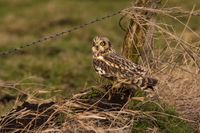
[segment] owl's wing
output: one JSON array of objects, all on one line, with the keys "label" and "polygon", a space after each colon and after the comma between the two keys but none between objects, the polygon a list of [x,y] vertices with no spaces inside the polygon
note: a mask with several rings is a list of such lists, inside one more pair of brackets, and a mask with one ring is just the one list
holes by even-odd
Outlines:
[{"label": "owl's wing", "polygon": [[138,65],[127,59],[126,59],[120,55],[116,54],[118,53],[113,52],[112,53],[106,54],[104,57],[105,62],[109,62],[107,63],[109,64],[113,67],[118,69],[118,75],[119,73],[122,77],[132,77],[137,75],[138,76],[142,76],[142,77],[146,75],[147,72],[145,68],[139,65]]},{"label": "owl's wing", "polygon": [[116,71],[117,73],[117,69],[116,68],[112,68],[108,63],[103,60],[96,58],[97,59],[93,59],[93,66],[96,72],[100,75],[104,77],[109,79],[114,80],[117,78]]}]

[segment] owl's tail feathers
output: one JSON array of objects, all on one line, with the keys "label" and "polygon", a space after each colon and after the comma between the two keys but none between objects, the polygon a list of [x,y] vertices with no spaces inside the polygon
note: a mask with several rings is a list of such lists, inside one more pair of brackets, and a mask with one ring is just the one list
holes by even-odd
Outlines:
[{"label": "owl's tail feathers", "polygon": [[153,78],[145,77],[146,78],[142,78],[139,82],[137,82],[139,87],[143,90],[149,89],[153,89],[151,90],[155,89],[152,87],[156,86],[156,85],[158,82],[158,80]]},{"label": "owl's tail feathers", "polygon": [[156,86],[156,85],[158,82],[158,80],[157,79],[149,78],[147,77],[146,79],[147,83],[147,87],[151,87]]}]

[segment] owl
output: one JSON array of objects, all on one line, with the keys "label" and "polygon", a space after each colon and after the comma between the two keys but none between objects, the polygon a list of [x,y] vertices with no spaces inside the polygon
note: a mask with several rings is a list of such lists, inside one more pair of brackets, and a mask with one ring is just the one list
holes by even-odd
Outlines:
[{"label": "owl", "polygon": [[157,80],[146,76],[147,74],[147,70],[143,67],[134,63],[131,61],[116,53],[112,48],[111,42],[110,42],[108,38],[104,37],[98,37],[98,36],[93,39],[92,53],[93,57],[93,66],[97,74],[98,74],[103,77],[114,81],[113,87],[112,88],[112,92],[114,92],[117,87],[115,86],[119,86],[118,87],[122,84],[133,85],[144,90],[149,88],[153,89],[153,87],[157,84]]}]

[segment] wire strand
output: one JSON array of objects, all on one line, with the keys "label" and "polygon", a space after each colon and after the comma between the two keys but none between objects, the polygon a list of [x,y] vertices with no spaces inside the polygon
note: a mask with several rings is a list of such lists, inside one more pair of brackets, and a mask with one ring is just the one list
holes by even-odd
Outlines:
[{"label": "wire strand", "polygon": [[57,38],[69,33],[73,32],[77,30],[82,29],[88,26],[93,24],[104,20],[115,16],[121,13],[122,10],[118,11],[114,13],[104,16],[100,18],[95,19],[86,23],[76,26],[70,29],[67,29],[61,32],[55,33],[51,35],[43,37],[37,40],[27,44],[23,45],[20,46],[15,48],[9,49],[5,51],[0,52],[0,57],[14,54],[21,51],[22,49],[33,46],[41,44],[43,42]]}]

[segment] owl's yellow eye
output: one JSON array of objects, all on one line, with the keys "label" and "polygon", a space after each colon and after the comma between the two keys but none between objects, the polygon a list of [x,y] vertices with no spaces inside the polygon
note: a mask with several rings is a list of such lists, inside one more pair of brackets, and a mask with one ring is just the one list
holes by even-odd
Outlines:
[{"label": "owl's yellow eye", "polygon": [[96,45],[95,42],[92,42],[92,45],[95,46]]},{"label": "owl's yellow eye", "polygon": [[106,45],[106,41],[105,43],[104,41],[100,43],[101,46],[105,46]]}]

